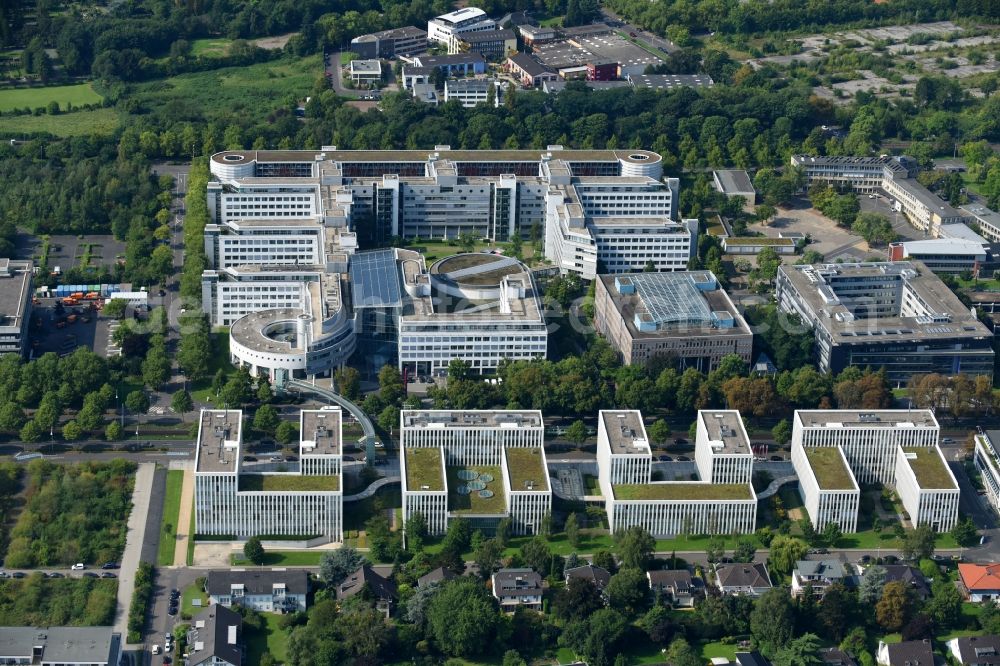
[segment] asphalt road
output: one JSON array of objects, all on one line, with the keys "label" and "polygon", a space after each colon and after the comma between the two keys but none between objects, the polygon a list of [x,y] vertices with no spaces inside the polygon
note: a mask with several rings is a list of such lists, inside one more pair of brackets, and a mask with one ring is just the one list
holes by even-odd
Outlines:
[{"label": "asphalt road", "polygon": [[635,25],[628,23],[625,19],[609,9],[602,7],[600,10],[602,17],[609,26],[615,29],[620,30],[629,35],[633,33],[636,35],[635,39],[645,42],[650,47],[664,51],[666,56],[681,49],[670,41],[643,29]]}]

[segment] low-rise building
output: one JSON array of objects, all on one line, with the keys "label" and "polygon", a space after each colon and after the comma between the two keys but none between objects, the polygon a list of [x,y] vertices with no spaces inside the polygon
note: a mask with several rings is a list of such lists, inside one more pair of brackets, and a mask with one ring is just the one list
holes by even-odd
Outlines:
[{"label": "low-rise building", "polygon": [[719,285],[715,275],[708,271],[685,271],[672,273],[641,273],[598,276],[595,288],[595,328],[619,353],[625,364],[642,364],[658,356],[675,357],[681,368],[692,367],[708,373],[727,355],[736,354],[749,364],[752,347],[752,332],[733,302]]},{"label": "low-rise building", "polygon": [[364,564],[338,585],[336,592],[338,600],[346,600],[360,593],[366,589],[374,600],[377,608],[388,616],[396,602],[398,597],[397,587],[390,577],[381,574],[368,564]]},{"label": "low-rise building", "polygon": [[554,28],[550,27],[530,25],[519,25],[517,29],[522,39],[526,45],[543,44],[555,40],[556,36],[556,32]]},{"label": "low-rise building", "polygon": [[6,626],[0,628],[0,662],[7,664],[29,664],[43,666],[119,666],[122,655],[122,637],[110,627],[76,627],[60,626],[46,627]]},{"label": "low-rise building", "polygon": [[986,496],[995,510],[1000,511],[1000,458],[996,448],[1000,443],[1000,431],[993,430],[979,432],[975,437],[973,460],[976,468],[980,473]]},{"label": "low-rise building", "polygon": [[448,48],[450,53],[475,53],[490,61],[501,61],[517,50],[517,38],[512,29],[497,29],[497,30],[468,32],[457,34],[450,39]]},{"label": "low-rise building", "polygon": [[989,241],[995,243],[1000,243],[1000,213],[996,212],[982,204],[978,203],[971,203],[961,207],[962,212],[969,216],[971,223],[978,227],[980,235]]},{"label": "low-rise building", "polygon": [[565,582],[568,586],[571,580],[576,579],[584,580],[594,585],[597,589],[602,591],[609,581],[611,576],[610,572],[602,567],[589,564],[581,566],[565,569],[564,574]]},{"label": "low-rise building", "polygon": [[766,247],[781,255],[791,255],[796,253],[796,241],[790,238],[759,236],[729,236],[722,239],[722,247],[725,253],[736,255],[753,255],[760,254]]},{"label": "low-rise building", "polygon": [[454,36],[471,32],[496,30],[497,25],[495,21],[489,18],[483,9],[469,6],[461,8],[434,18],[430,19],[428,23],[427,37],[428,41],[447,45]]},{"label": "low-rise building", "polygon": [[960,562],[958,566],[960,580],[970,602],[977,603],[1000,599],[1000,564],[995,563],[983,564]]},{"label": "low-rise building", "polygon": [[381,81],[382,73],[382,69],[381,62],[376,59],[365,60],[361,59],[355,59],[350,62],[349,67],[349,75],[352,82],[359,85],[369,85]]},{"label": "low-rise building", "polygon": [[835,523],[843,534],[857,532],[857,521],[860,499],[860,489],[840,446],[805,447],[800,444],[792,446],[791,458],[799,483],[799,491],[813,527],[821,532],[828,523]]},{"label": "low-rise building", "polygon": [[915,567],[904,564],[883,564],[878,566],[884,570],[884,583],[901,582],[907,586],[914,598],[924,602],[931,594],[930,585],[927,579],[920,570]]},{"label": "low-rise building", "polygon": [[993,635],[956,637],[946,642],[947,649],[956,662],[962,666],[1000,666],[1000,636]]},{"label": "low-rise building", "polygon": [[286,613],[306,610],[309,590],[309,574],[303,569],[231,569],[229,570],[213,570],[208,572],[205,588],[211,603],[229,607],[237,605],[261,612],[277,612]]},{"label": "low-rise building", "polygon": [[407,26],[359,36],[352,39],[350,51],[357,54],[361,59],[377,59],[382,58],[389,59],[421,53],[427,50],[427,31],[413,26]]},{"label": "low-rise building", "polygon": [[414,65],[421,68],[434,69],[440,70],[446,77],[467,76],[478,74],[484,74],[486,70],[486,62],[482,55],[475,53],[459,53],[453,54],[433,56],[419,55],[413,58]]},{"label": "low-rise building", "polygon": [[420,577],[417,580],[418,587],[426,587],[433,584],[440,584],[458,577],[452,570],[445,567],[439,567]]},{"label": "low-rise building", "polygon": [[672,606],[688,608],[694,607],[696,601],[704,596],[704,582],[699,578],[694,576],[686,569],[678,570],[653,570],[647,572],[647,579],[651,590],[662,595]]},{"label": "low-rise building", "polygon": [[540,612],[542,608],[543,585],[541,576],[530,568],[501,569],[491,576],[493,595],[498,601],[502,611],[512,613],[519,607],[523,607]]},{"label": "low-rise building", "polygon": [[935,662],[932,647],[929,640],[925,639],[889,644],[880,640],[876,656],[877,664],[881,666],[934,666]]},{"label": "low-rise building", "polygon": [[668,90],[679,88],[695,88],[710,87],[714,85],[713,79],[708,74],[660,74],[626,73],[625,78],[635,89]]},{"label": "low-rise building", "polygon": [[15,353],[23,356],[27,350],[28,326],[31,317],[33,266],[32,261],[19,261],[0,257],[0,354]]},{"label": "low-rise building", "polygon": [[853,582],[855,573],[838,560],[827,559],[823,560],[802,560],[797,562],[792,574],[791,592],[793,596],[800,596],[809,591],[814,597],[822,598],[830,586],[839,583],[846,585]]},{"label": "low-rise building", "polygon": [[[968,271],[978,275],[988,256],[987,251],[982,244],[971,240],[948,238],[950,239],[939,238],[931,240],[903,241],[889,244],[889,259],[893,261],[918,260],[935,273],[943,273],[956,274]],[[968,229],[964,225],[947,225],[951,227],[957,226]]]},{"label": "low-rise building", "polygon": [[558,75],[554,71],[543,65],[531,55],[526,53],[516,53],[508,58],[504,66],[505,70],[519,81],[525,87],[531,88],[540,86],[544,81],[554,81],[558,79]]},{"label": "low-rise building", "polygon": [[958,520],[959,488],[956,480],[938,447],[899,447],[897,451],[895,488],[913,526],[927,525],[937,532],[946,532],[951,530]]},{"label": "low-rise building", "polygon": [[499,107],[502,103],[504,94],[508,85],[507,81],[477,78],[475,79],[450,79],[445,82],[444,93],[444,101],[457,100],[464,108],[472,108],[479,104],[491,103],[490,96],[492,90],[492,106]]},{"label": "low-rise building", "polygon": [[734,563],[717,565],[715,570],[716,580],[716,585],[723,595],[742,595],[758,597],[773,587],[766,566],[762,563]]},{"label": "low-rise building", "polygon": [[242,643],[242,617],[238,614],[222,605],[211,605],[193,618],[187,636],[188,657],[186,663],[190,666],[243,666],[245,654]]},{"label": "low-rise building", "polygon": [[586,30],[581,32],[568,32],[565,39],[533,47],[533,53],[537,59],[551,69],[562,72],[572,72],[575,68],[585,67],[590,63],[613,63],[617,70],[617,78],[642,75],[648,66],[663,64],[663,59],[605,28],[582,26]]},{"label": "low-rise building", "polygon": [[748,173],[744,170],[715,170],[713,173],[713,182],[717,191],[727,196],[743,196],[747,204],[752,205],[756,204],[756,192]]}]

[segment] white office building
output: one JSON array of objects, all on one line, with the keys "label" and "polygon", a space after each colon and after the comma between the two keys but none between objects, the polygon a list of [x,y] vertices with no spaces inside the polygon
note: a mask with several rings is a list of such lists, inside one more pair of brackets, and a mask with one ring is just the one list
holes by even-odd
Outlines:
[{"label": "white office building", "polygon": [[541,412],[537,411],[474,411],[402,410],[400,433],[401,470],[404,523],[415,513],[422,514],[432,535],[445,534],[450,519],[461,517],[469,521],[475,529],[494,531],[501,519],[510,518],[514,534],[537,534],[545,515],[551,513],[552,495],[543,443],[544,431]]},{"label": "white office building", "polygon": [[940,428],[932,411],[921,409],[908,410],[797,410],[793,418],[792,447],[840,447],[857,482],[863,484],[878,483],[894,486],[897,463],[897,450],[899,446],[932,448],[938,445]]},{"label": "white office building", "polygon": [[31,319],[33,266],[32,261],[19,261],[0,257],[0,354],[15,353],[23,356],[27,349],[28,333],[28,325]]},{"label": "white office building", "polygon": [[[632,411],[601,411],[598,420],[597,458],[600,484],[612,533],[639,525],[658,538],[684,534],[717,534],[752,533],[755,528],[757,501],[748,477],[745,482],[713,483],[703,475],[701,481],[652,482],[650,473],[652,458],[640,412]],[[721,478],[740,478],[746,469],[738,451],[750,449],[742,424],[736,429],[733,418],[739,420],[738,412],[709,412],[707,416],[699,415],[697,440],[705,441],[701,449],[712,449],[712,442],[723,441],[719,458],[703,453],[704,462],[698,466]],[[722,419],[715,419],[713,414],[722,414]]]},{"label": "white office building", "polygon": [[799,480],[799,491],[813,527],[818,531],[822,531],[828,523],[835,523],[844,534],[856,532],[860,498],[860,489],[840,445],[833,446],[807,447],[793,443],[791,457],[796,474]]},{"label": "white office building", "polygon": [[303,410],[300,414],[300,437],[298,462],[246,461],[242,460],[242,410],[201,410],[195,464],[195,534],[226,536],[238,540],[261,535],[294,535],[334,542],[342,541],[343,494],[342,487],[341,413],[339,408],[327,407],[317,410]]},{"label": "white office building", "polygon": [[913,526],[928,525],[936,532],[946,532],[951,530],[958,520],[959,490],[956,480],[938,447],[903,447],[899,446],[896,455],[896,490]]},{"label": "white office building", "polygon": [[751,482],[753,458],[748,436],[738,410],[702,410],[698,412],[695,446],[695,458],[700,478],[712,484],[747,484]]},{"label": "white office building", "polygon": [[428,21],[427,38],[428,42],[435,42],[448,45],[454,36],[468,32],[493,31],[497,29],[497,23],[488,17],[482,9],[470,6],[462,8],[434,18]]},{"label": "white office building", "polygon": [[1000,457],[995,446],[1000,445],[1000,431],[993,430],[989,431],[979,430],[975,437],[974,458],[974,463],[981,476],[986,495],[994,509],[1000,512]]},{"label": "white office building", "polygon": [[497,79],[480,79],[449,79],[445,81],[444,92],[444,98],[445,102],[456,100],[465,108],[472,108],[479,104],[488,103],[492,88],[493,99],[492,103],[494,107],[498,107],[502,104],[504,94],[508,86],[508,82]]}]

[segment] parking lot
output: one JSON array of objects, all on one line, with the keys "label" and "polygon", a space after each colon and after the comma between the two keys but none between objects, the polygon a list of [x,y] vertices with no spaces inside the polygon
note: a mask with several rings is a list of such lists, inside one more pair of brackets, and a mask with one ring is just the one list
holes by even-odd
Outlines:
[{"label": "parking lot", "polygon": [[[63,272],[75,267],[83,267],[85,260],[88,267],[113,266],[124,254],[126,245],[110,235],[101,235],[89,234],[81,237],[74,235],[53,235],[49,237],[48,260],[48,269],[53,270],[57,267]],[[43,249],[43,242],[41,238],[20,233],[17,239],[18,255],[25,258],[32,257],[40,261]]]},{"label": "parking lot", "polygon": [[[823,254],[828,261],[834,261],[838,258],[848,261],[859,261],[873,254],[864,240],[852,234],[813,208],[806,199],[798,199],[790,208],[779,208],[776,217],[765,227],[758,223],[750,226],[751,230],[775,238],[782,232],[799,232],[813,239],[805,250],[814,250]],[[865,201],[869,201],[866,196],[861,198]]]}]

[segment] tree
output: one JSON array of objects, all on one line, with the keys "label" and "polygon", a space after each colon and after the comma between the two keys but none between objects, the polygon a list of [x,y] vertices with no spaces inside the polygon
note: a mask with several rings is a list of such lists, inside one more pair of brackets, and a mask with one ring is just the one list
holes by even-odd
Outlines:
[{"label": "tree", "polygon": [[669,424],[663,419],[659,419],[649,428],[649,435],[653,441],[661,444],[665,444],[672,434]]},{"label": "tree", "polygon": [[137,414],[142,414],[147,412],[149,408],[149,399],[143,391],[139,390],[133,390],[125,397],[125,407],[130,411]]},{"label": "tree", "polygon": [[795,610],[788,593],[784,588],[778,587],[767,590],[758,600],[750,616],[750,631],[755,645],[764,656],[772,657],[789,643],[794,635],[795,619]]},{"label": "tree", "polygon": [[281,422],[279,415],[275,407],[269,404],[265,404],[258,408],[254,416],[253,425],[254,429],[273,436]]},{"label": "tree", "polygon": [[678,638],[671,642],[666,654],[667,662],[673,666],[702,666],[703,660],[686,640],[682,638]]},{"label": "tree", "polygon": [[951,531],[951,535],[960,546],[965,547],[969,547],[977,543],[979,536],[978,531],[975,524],[970,517],[967,516],[957,522]]},{"label": "tree", "polygon": [[819,638],[810,632],[792,640],[784,647],[778,650],[773,656],[772,663],[776,666],[817,666],[823,663],[819,656],[819,651],[822,646]]},{"label": "tree", "polygon": [[171,398],[171,410],[183,417],[183,416],[194,409],[193,401],[189,392],[185,390],[181,390],[174,393]]},{"label": "tree", "polygon": [[425,540],[428,535],[428,528],[426,520],[423,514],[419,510],[411,513],[405,524],[404,528],[407,550],[414,553],[421,551]]},{"label": "tree", "polygon": [[962,597],[955,584],[949,580],[943,579],[939,576],[934,582],[931,589],[932,595],[926,604],[923,610],[933,621],[936,629],[940,631],[957,628],[961,620]]},{"label": "tree", "polygon": [[465,658],[474,657],[492,648],[499,620],[499,615],[495,600],[481,583],[471,578],[462,577],[443,583],[441,590],[431,601],[427,616],[431,634],[444,654]]},{"label": "tree", "polygon": [[839,526],[836,522],[830,521],[824,527],[822,531],[822,539],[829,547],[836,547],[836,545],[842,536],[842,532]]},{"label": "tree", "polygon": [[128,303],[126,300],[120,299],[112,299],[106,302],[101,312],[104,316],[116,319],[121,319],[125,314]]},{"label": "tree", "polygon": [[559,639],[560,644],[570,647],[594,666],[607,666],[610,656],[618,651],[620,641],[624,638],[628,625],[626,618],[613,609],[605,608],[593,613],[586,618],[569,624],[564,630]]},{"label": "tree", "polygon": [[393,433],[400,423],[400,409],[394,405],[387,405],[379,414],[377,420],[379,427],[391,434]]},{"label": "tree", "polygon": [[880,626],[888,632],[897,632],[908,622],[911,615],[911,610],[914,605],[908,585],[901,581],[892,581],[884,585],[881,597],[876,605],[876,620]]},{"label": "tree", "polygon": [[218,396],[221,392],[226,383],[226,373],[220,368],[213,377],[211,385],[211,389],[214,394]]},{"label": "tree", "polygon": [[245,544],[243,550],[245,558],[251,562],[259,566],[263,565],[265,560],[265,551],[262,545],[261,540],[258,536],[252,536]]},{"label": "tree", "polygon": [[345,366],[334,371],[333,380],[338,392],[345,397],[351,400],[356,400],[360,395],[361,376],[358,370],[349,366]]},{"label": "tree", "polygon": [[490,538],[482,541],[475,549],[473,555],[473,559],[477,566],[481,577],[488,581],[492,575],[500,566],[503,553],[503,547],[496,538]]},{"label": "tree", "polygon": [[62,432],[64,439],[68,441],[79,439],[82,434],[82,429],[78,423],[74,420],[70,420],[63,425]]},{"label": "tree", "polygon": [[772,540],[770,548],[770,564],[773,570],[784,575],[790,574],[798,561],[804,559],[809,549],[808,544],[800,539],[782,535],[778,535]]},{"label": "tree", "polygon": [[772,435],[776,443],[781,446],[785,446],[791,441],[792,431],[792,427],[790,421],[787,419],[781,419],[772,429]]},{"label": "tree", "polygon": [[847,628],[856,624],[857,612],[856,596],[839,581],[827,587],[820,604],[816,616],[823,634],[835,641],[841,641]]},{"label": "tree", "polygon": [[282,446],[286,446],[295,441],[298,436],[298,431],[296,425],[289,421],[281,421],[275,431],[275,438]]},{"label": "tree", "polygon": [[582,420],[575,420],[567,429],[565,435],[569,441],[579,445],[583,443],[586,439],[588,434],[586,426]]},{"label": "tree", "polygon": [[614,555],[609,550],[600,550],[595,553],[593,557],[593,565],[603,568],[611,573],[617,572],[617,563]]},{"label": "tree", "polygon": [[763,226],[767,226],[768,222],[776,215],[777,209],[772,205],[764,203],[755,207],[755,217],[761,222]]},{"label": "tree", "polygon": [[722,560],[725,555],[725,543],[723,539],[716,537],[712,537],[708,542],[705,549],[706,557],[706,561],[710,564],[714,564]]},{"label": "tree", "polygon": [[634,526],[615,534],[615,538],[621,563],[623,568],[635,568],[643,571],[647,570],[651,562],[656,543],[654,538],[643,528],[639,526]]},{"label": "tree", "polygon": [[734,552],[734,559],[736,562],[749,563],[754,561],[756,550],[755,542],[749,538],[742,538],[737,542],[737,546]]},{"label": "tree", "polygon": [[401,373],[397,367],[392,365],[385,365],[379,370],[378,377],[381,397],[386,404],[393,405],[398,405],[402,399],[405,391]]},{"label": "tree", "polygon": [[895,240],[897,235],[894,230],[890,221],[883,215],[875,213],[865,212],[858,214],[851,227],[851,231],[865,239],[870,245],[885,244]]},{"label": "tree", "polygon": [[605,606],[602,594],[592,582],[586,579],[578,577],[571,577],[565,588],[557,591],[553,600],[553,610],[556,616],[564,620],[571,620],[585,618]]},{"label": "tree", "polygon": [[576,512],[572,512],[567,517],[564,526],[564,531],[568,541],[573,548],[578,548],[580,545],[580,539],[579,524]]},{"label": "tree", "polygon": [[123,433],[122,428],[118,421],[112,421],[105,427],[105,437],[107,441],[116,441],[121,439]]},{"label": "tree", "polygon": [[934,552],[936,536],[933,530],[929,525],[923,524],[906,533],[901,548],[901,552],[904,558],[917,560],[927,558],[931,558]]},{"label": "tree", "polygon": [[319,567],[319,576],[328,586],[335,587],[366,563],[365,557],[352,547],[344,546],[338,549],[325,551],[321,559]]},{"label": "tree", "polygon": [[636,614],[644,605],[649,591],[648,579],[642,570],[633,568],[622,568],[619,572],[612,576],[605,588],[605,592],[608,596],[611,607],[629,616]]}]

